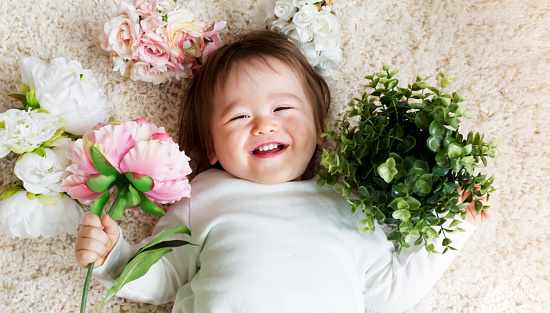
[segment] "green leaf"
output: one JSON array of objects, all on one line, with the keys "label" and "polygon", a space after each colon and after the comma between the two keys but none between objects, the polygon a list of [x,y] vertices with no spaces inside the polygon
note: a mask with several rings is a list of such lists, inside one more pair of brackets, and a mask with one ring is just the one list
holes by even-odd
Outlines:
[{"label": "green leaf", "polygon": [[23,105],[25,108],[27,105],[27,99],[25,95],[26,94],[9,94],[8,96],[12,97],[19,100]]},{"label": "green leaf", "polygon": [[99,193],[101,193],[110,188],[116,179],[116,177],[108,176],[102,175],[104,174],[100,174],[89,178],[87,183],[87,187],[93,191]]},{"label": "green leaf", "polygon": [[382,71],[389,71],[390,67],[390,66],[386,64],[387,65],[383,65],[382,69],[384,70]]},{"label": "green leaf", "polygon": [[112,166],[102,153],[95,146],[91,146],[90,149],[93,164],[96,169],[99,173],[104,175],[107,176],[111,176],[118,177],[121,175],[116,168]]},{"label": "green leaf", "polygon": [[190,231],[188,227],[184,225],[180,226],[173,227],[163,232],[158,236],[143,247],[139,250],[138,250],[137,254],[141,253],[141,252],[150,248],[162,242],[166,239],[175,234],[184,234],[191,235]]},{"label": "green leaf", "polygon": [[450,86],[450,81],[446,78],[442,78],[440,85],[442,88],[446,88]]},{"label": "green leaf", "polygon": [[92,213],[100,217],[101,219],[103,211],[103,210],[105,206],[109,200],[111,196],[109,190],[106,190],[100,197],[95,200],[92,207],[91,212]]},{"label": "green leaf", "polygon": [[411,150],[416,144],[416,140],[413,136],[409,135],[404,139],[404,140],[397,145],[397,151],[400,153],[405,153]]},{"label": "green leaf", "polygon": [[127,172],[123,174],[132,184],[137,190],[143,192],[147,192],[152,190],[154,186],[154,182],[152,178],[148,176],[144,175],[136,174],[131,172]]},{"label": "green leaf", "polygon": [[430,135],[436,137],[440,137],[444,135],[445,133],[445,127],[440,123],[434,120],[435,121],[432,121],[429,127],[429,131]]},{"label": "green leaf", "polygon": [[134,187],[132,184],[128,185],[128,192],[126,196],[127,200],[127,201],[126,205],[133,208],[138,206],[141,200],[139,193]]},{"label": "green leaf", "polygon": [[453,143],[454,144],[449,145],[448,149],[447,154],[451,159],[456,158],[461,156],[463,151],[461,146]]},{"label": "green leaf", "polygon": [[138,279],[146,274],[151,267],[160,260],[163,256],[172,251],[173,248],[167,247],[155,250],[146,251],[135,256],[129,264],[124,269],[120,276],[115,281],[113,286],[109,290],[103,302],[99,311],[100,312],[102,311],[106,303],[119,291],[128,283]]},{"label": "green leaf", "polygon": [[417,127],[418,128],[424,130],[430,129],[429,128],[432,121],[432,120],[431,116],[427,114],[422,112],[418,112],[415,117],[415,123]]},{"label": "green leaf", "polygon": [[1,189],[5,191],[0,195],[0,200],[7,199],[11,197],[19,192],[24,191],[26,191],[22,184],[16,184],[6,189],[2,188],[0,188]]},{"label": "green leaf", "polygon": [[26,107],[33,108],[31,109],[36,109],[40,108],[40,107],[36,98],[34,89],[31,89],[30,91],[26,93]]},{"label": "green leaf", "polygon": [[140,191],[140,196],[141,200],[140,202],[140,206],[143,212],[157,216],[164,216],[165,212],[157,206],[142,193]]},{"label": "green leaf", "polygon": [[438,137],[430,136],[427,141],[426,143],[429,150],[435,153],[439,152],[441,150],[442,146],[443,139],[442,137]]}]

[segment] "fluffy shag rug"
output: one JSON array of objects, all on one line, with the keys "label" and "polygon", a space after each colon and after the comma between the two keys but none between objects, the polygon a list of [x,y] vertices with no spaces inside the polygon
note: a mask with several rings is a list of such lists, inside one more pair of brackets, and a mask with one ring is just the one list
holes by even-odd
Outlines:
[{"label": "fluffy shag rug", "polygon": [[[398,76],[402,84],[412,83],[417,75],[435,77],[440,71],[456,78],[449,89],[458,91],[468,100],[464,103],[473,118],[462,123],[464,131],[475,130],[485,133],[487,139],[502,139],[502,153],[483,171],[496,175],[495,182],[498,192],[491,198],[497,216],[478,228],[454,263],[432,290],[411,312],[548,312],[550,307],[550,204],[550,13],[550,2],[546,0],[519,1],[515,0],[490,1],[486,0],[387,0],[337,1],[334,6],[343,26],[341,44],[345,48],[343,63],[330,84],[334,100],[328,120],[336,120],[352,97],[357,96],[367,81],[362,77],[380,69],[384,63],[401,70]],[[104,24],[116,11],[119,0],[3,0],[0,14],[0,72],[0,111],[18,107],[18,102],[6,95],[17,92],[16,86],[20,81],[20,65],[23,58],[35,55],[48,62],[57,57],[74,59],[93,71],[108,99],[114,103],[110,120],[127,120],[144,117],[176,135],[178,110],[183,93],[183,84],[164,84],[159,86],[130,80],[113,71],[97,37]],[[1,236],[0,241],[0,312],[78,312],[85,270],[77,265],[73,258],[74,237],[28,240]],[[182,0],[199,18],[210,23],[226,19],[228,26],[220,35],[228,43],[242,33],[254,28],[250,15],[257,1],[248,0]],[[157,219],[131,212],[119,220],[128,240],[137,241],[148,235]],[[155,306],[117,298],[107,305],[105,312],[171,312],[171,305]],[[18,181],[13,172],[16,156],[12,155],[0,160],[0,187],[7,187]],[[89,311],[97,310],[107,289],[92,281],[88,302]]]}]

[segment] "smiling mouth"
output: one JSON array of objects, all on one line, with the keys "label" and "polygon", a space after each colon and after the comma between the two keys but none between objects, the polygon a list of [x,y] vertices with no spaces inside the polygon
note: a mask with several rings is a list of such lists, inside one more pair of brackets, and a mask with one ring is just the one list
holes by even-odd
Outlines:
[{"label": "smiling mouth", "polygon": [[275,155],[283,151],[287,148],[287,145],[275,143],[270,143],[272,144],[266,144],[256,147],[251,153],[252,155],[261,156],[266,156]]}]

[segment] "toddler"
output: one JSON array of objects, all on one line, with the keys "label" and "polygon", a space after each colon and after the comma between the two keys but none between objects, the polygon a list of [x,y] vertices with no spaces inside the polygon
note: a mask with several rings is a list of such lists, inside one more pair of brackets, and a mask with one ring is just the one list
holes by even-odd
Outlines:
[{"label": "toddler", "polygon": [[[191,198],[176,202],[154,228],[154,236],[171,227],[187,224],[192,235],[175,235],[198,245],[178,247],[155,264],[145,276],[125,286],[117,295],[130,299],[157,304],[174,302],[173,312],[248,312],[253,313],[364,312],[366,308],[386,312],[398,312],[411,308],[428,292],[456,256],[456,251],[428,257],[423,247],[414,247],[398,255],[381,228],[373,234],[360,234],[359,214],[353,216],[345,199],[331,189],[317,187],[317,178],[302,179],[320,141],[323,122],[330,99],[327,83],[312,69],[307,60],[286,36],[268,30],[251,33],[215,51],[193,79],[182,108],[181,146],[196,163],[198,175],[192,180]],[[75,252],[78,263],[83,266],[95,261],[94,277],[107,287],[111,287],[131,256],[152,237],[137,245],[130,245],[123,237],[116,223],[106,215],[102,219],[90,214],[85,218],[77,237]],[[475,226],[464,222],[465,233],[452,233],[453,246],[460,249]],[[435,249],[443,250],[438,241]]]}]

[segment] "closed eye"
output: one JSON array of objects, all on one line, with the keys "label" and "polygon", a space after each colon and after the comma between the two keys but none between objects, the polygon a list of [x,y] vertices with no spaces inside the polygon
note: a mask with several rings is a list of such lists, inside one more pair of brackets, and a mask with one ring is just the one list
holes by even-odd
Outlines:
[{"label": "closed eye", "polygon": [[229,120],[232,121],[240,119],[248,118],[251,116],[244,114],[240,115],[234,117]]},{"label": "closed eye", "polygon": [[284,106],[282,107],[278,107],[273,111],[276,112],[284,110],[291,109],[294,108],[289,106]]}]

